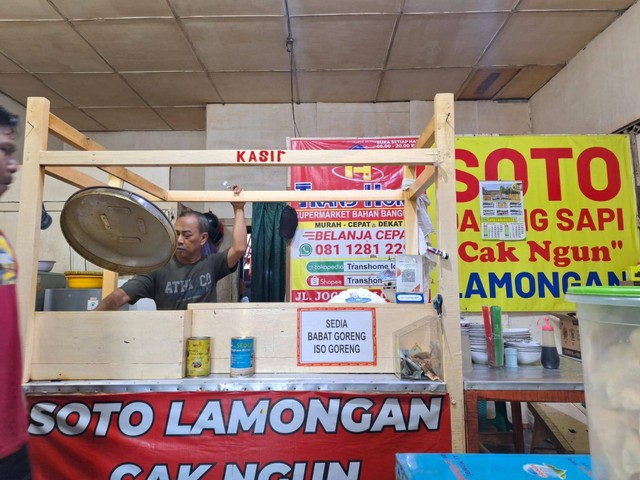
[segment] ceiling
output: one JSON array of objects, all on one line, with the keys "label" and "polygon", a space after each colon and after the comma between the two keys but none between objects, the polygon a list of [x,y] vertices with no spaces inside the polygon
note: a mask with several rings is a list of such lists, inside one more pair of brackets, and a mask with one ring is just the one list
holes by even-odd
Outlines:
[{"label": "ceiling", "polygon": [[205,130],[206,104],[233,103],[285,103],[296,102],[391,102],[432,99],[437,92],[454,92],[457,100],[526,100],[563,68],[565,64],[637,0],[1,0],[0,5],[0,91],[24,105],[28,96],[45,96],[51,101],[52,112],[82,131],[155,130]]}]

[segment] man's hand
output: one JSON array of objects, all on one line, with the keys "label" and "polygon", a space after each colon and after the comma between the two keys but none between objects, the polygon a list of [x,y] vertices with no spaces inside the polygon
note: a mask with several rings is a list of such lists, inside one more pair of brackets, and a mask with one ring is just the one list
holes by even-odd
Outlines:
[{"label": "man's hand", "polygon": [[[247,249],[247,232],[246,221],[244,213],[244,207],[246,202],[242,201],[243,202],[231,202],[234,212],[234,220],[232,232],[232,244],[229,250],[227,259],[229,268],[233,268],[243,257]],[[242,192],[242,188],[234,184],[232,189],[235,196],[238,196]]]},{"label": "man's hand", "polygon": [[[246,202],[242,201],[243,202],[231,202],[232,207],[234,208],[234,213],[237,208],[244,208]],[[238,196],[243,190],[242,188],[237,185],[233,185],[232,190],[234,194],[234,196]]]},{"label": "man's hand", "polygon": [[93,311],[105,311],[118,310],[122,306],[130,301],[131,299],[127,293],[119,287],[101,301]]}]

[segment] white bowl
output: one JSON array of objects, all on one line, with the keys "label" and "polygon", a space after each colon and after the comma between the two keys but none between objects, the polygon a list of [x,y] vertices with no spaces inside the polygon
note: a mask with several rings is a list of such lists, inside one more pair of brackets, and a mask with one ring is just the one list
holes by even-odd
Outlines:
[{"label": "white bowl", "polygon": [[487,364],[488,362],[488,353],[486,352],[480,352],[471,350],[471,355],[473,363],[480,364]]},{"label": "white bowl", "polygon": [[539,362],[541,357],[541,350],[535,351],[529,351],[517,350],[517,356],[518,364],[523,365],[533,364]]},{"label": "white bowl", "polygon": [[38,272],[50,272],[56,262],[55,261],[47,260],[39,260],[38,263]]}]

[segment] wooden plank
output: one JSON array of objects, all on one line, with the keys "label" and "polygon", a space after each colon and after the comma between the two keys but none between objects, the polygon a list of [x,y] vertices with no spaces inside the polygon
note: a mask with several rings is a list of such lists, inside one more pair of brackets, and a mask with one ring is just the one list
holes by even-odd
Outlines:
[{"label": "wooden plank", "polygon": [[[113,166],[160,166],[171,167],[177,165],[181,167],[198,166],[233,166],[246,168],[267,167],[336,165],[340,166],[363,165],[420,165],[437,163],[437,153],[436,149],[397,149],[391,154],[388,149],[355,150],[250,150],[246,151],[238,150],[137,151],[49,151],[42,154],[42,164],[46,166],[54,165],[63,166],[94,166],[98,167]],[[274,155],[274,161],[249,161],[250,151],[259,156],[261,151]]]},{"label": "wooden plank", "polygon": [[174,202],[178,201],[185,202],[231,202],[235,201],[258,202],[301,202],[320,201],[324,202],[339,201],[360,201],[369,200],[374,201],[378,200],[382,201],[403,200],[405,196],[401,190],[340,190],[274,191],[243,191],[240,195],[236,195],[232,192],[226,191],[187,191],[169,190],[167,194],[167,201]]},{"label": "wooden plank", "polygon": [[[452,413],[453,452],[465,452],[465,420],[460,321],[458,258],[457,254],[451,254],[448,259],[438,258],[438,289],[443,298],[443,359],[448,391],[451,395]],[[434,107],[435,129],[435,145],[439,153],[435,193],[435,201],[437,210],[436,229],[438,236],[438,247],[444,250],[457,248],[456,199],[454,116],[453,109],[454,103],[453,94],[439,94],[435,96]]]},{"label": "wooden plank", "polygon": [[427,125],[417,140],[413,148],[427,148],[433,146],[435,139],[435,124],[436,126],[435,117],[432,117]]},{"label": "wooden plank", "polygon": [[366,307],[376,307],[377,351],[377,366],[297,366],[297,313],[299,308],[353,308],[352,304],[307,303],[303,304],[287,303],[278,304],[262,303],[237,304],[231,303],[223,304],[197,304],[189,306],[192,313],[192,335],[197,336],[212,336],[212,373],[229,373],[230,347],[230,337],[246,335],[256,337],[256,372],[264,373],[391,373],[395,371],[393,339],[393,332],[422,319],[435,321],[434,317],[425,305],[377,304],[367,304]]},{"label": "wooden plank", "polygon": [[45,168],[45,173],[51,177],[78,188],[96,187],[105,186],[106,184],[90,176],[71,167],[59,167],[51,166]]},{"label": "wooden plank", "polygon": [[21,176],[20,201],[17,234],[19,243],[15,246],[20,270],[17,282],[21,339],[23,355],[23,381],[29,380],[34,339],[34,308],[36,296],[37,268],[40,248],[40,235],[39,228],[41,216],[44,181],[44,169],[40,164],[41,152],[47,148],[48,136],[47,124],[50,105],[48,100],[43,98],[29,98],[26,111],[23,160]]},{"label": "wooden plank", "polygon": [[[587,422],[586,415],[582,421],[562,411],[552,404],[537,402],[530,402],[528,405],[534,417],[534,436],[531,447],[532,452],[539,449],[539,441],[545,439],[549,440],[553,443],[556,452],[564,454],[589,454],[589,448]],[[574,404],[560,404],[559,407],[570,408]],[[539,436],[544,432],[544,437]],[[577,413],[579,409],[575,409]]]},{"label": "wooden plank", "polygon": [[[190,333],[190,312],[184,311],[120,312],[38,312],[35,316],[36,341],[34,343],[32,380],[76,379],[124,379],[183,378],[185,342]],[[146,372],[140,365],[157,365]]]},{"label": "wooden plank", "polygon": [[33,380],[81,380],[96,379],[101,380],[106,379],[129,380],[160,379],[178,379],[184,377],[185,366],[181,363],[121,363],[115,362],[102,364],[92,363],[78,363],[71,365],[67,363],[34,363],[32,367]]},{"label": "wooden plank", "polygon": [[64,142],[80,150],[92,150],[97,151],[106,149],[105,147],[86,136],[74,128],[52,113],[49,113],[48,120],[48,128],[50,133]]},{"label": "wooden plank", "polygon": [[416,200],[420,195],[424,194],[429,187],[434,184],[436,179],[437,171],[435,167],[431,165],[427,165],[421,173],[416,179],[412,186],[408,190],[408,196],[410,200]]},{"label": "wooden plank", "polygon": [[100,169],[111,175],[116,177],[133,186],[149,194],[148,199],[154,201],[160,201],[167,200],[167,191],[161,188],[152,182],[145,179],[139,175],[123,167],[111,167],[101,166]]}]

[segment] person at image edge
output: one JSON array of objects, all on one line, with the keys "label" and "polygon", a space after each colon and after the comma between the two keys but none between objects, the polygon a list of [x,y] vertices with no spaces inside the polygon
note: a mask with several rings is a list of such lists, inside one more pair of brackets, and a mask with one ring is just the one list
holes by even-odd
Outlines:
[{"label": "person at image edge", "polygon": [[[27,428],[27,417],[22,389],[22,360],[16,287],[17,273],[17,265],[16,256],[5,235],[0,229],[0,382],[0,480],[32,480],[31,468],[27,444],[28,437]],[[7,191],[18,168],[16,138],[17,116],[10,113],[4,108],[0,106],[0,197]]]}]

